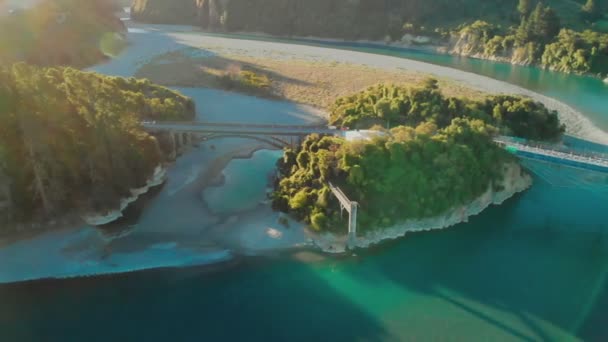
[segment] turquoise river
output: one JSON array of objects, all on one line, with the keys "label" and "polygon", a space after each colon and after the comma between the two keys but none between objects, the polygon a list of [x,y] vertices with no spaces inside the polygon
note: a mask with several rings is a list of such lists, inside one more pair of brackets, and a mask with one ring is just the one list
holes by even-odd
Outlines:
[{"label": "turquoise river", "polygon": [[[466,223],[443,231],[415,234],[371,249],[340,257],[334,257],[307,250],[280,253],[262,257],[244,257],[216,266],[143,271],[119,275],[62,280],[46,280],[0,286],[0,341],[7,341],[305,341],[387,341],[410,340],[499,341],[608,341],[608,178],[565,169],[537,166],[534,187],[499,207],[493,207]],[[559,99],[581,111],[600,127],[608,131],[608,86],[596,78],[560,74],[484,61],[362,45],[344,45],[340,48],[401,56],[470,71],[513,83]],[[248,178],[265,178],[277,155],[263,152],[255,156],[254,167],[248,169],[243,165],[233,177],[226,179],[226,187]],[[237,192],[234,196],[252,196],[263,187]],[[210,203],[219,195],[212,189],[205,195]]]}]

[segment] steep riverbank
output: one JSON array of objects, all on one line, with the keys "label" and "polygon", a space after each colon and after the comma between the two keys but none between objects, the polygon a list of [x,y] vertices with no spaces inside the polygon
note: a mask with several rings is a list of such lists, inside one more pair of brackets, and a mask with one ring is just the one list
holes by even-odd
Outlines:
[{"label": "steep riverbank", "polygon": [[[367,248],[385,241],[397,239],[402,237],[409,233],[446,229],[458,224],[468,222],[469,218],[479,214],[492,205],[500,205],[510,198],[532,186],[532,178],[516,162],[505,165],[503,182],[497,186],[503,190],[496,191],[494,185],[490,185],[485,193],[467,205],[453,209],[440,216],[425,219],[409,220],[391,227],[375,229],[361,234],[355,239],[350,247],[361,248]],[[339,236],[329,233],[311,235],[316,246],[329,253],[344,253],[348,247],[348,236]]]},{"label": "steep riverbank", "polygon": [[89,225],[96,226],[106,225],[117,220],[123,216],[123,211],[132,203],[136,201],[142,195],[146,194],[149,190],[162,184],[166,181],[167,171],[163,166],[157,166],[154,170],[153,175],[148,179],[143,187],[135,189],[130,189],[131,196],[120,200],[120,204],[118,208],[102,213],[91,213],[82,215],[82,219]]}]

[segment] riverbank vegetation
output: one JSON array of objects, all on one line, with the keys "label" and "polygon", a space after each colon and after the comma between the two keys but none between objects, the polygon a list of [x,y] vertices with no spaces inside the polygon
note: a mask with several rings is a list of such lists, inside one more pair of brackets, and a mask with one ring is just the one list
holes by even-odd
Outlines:
[{"label": "riverbank vegetation", "polygon": [[0,222],[28,220],[39,217],[51,217],[73,210],[80,212],[93,212],[117,207],[120,198],[131,195],[128,189],[142,187],[163,159],[157,140],[142,130],[139,122],[143,119],[164,120],[191,119],[194,115],[194,105],[191,100],[177,93],[144,80],[125,79],[84,72],[69,68],[41,68],[20,63],[8,68],[0,68],[0,205]]},{"label": "riverbank vegetation", "polygon": [[[532,65],[538,65],[548,69],[570,73],[589,73],[601,75],[608,75],[608,34],[597,32],[587,29],[581,32],[562,27],[560,19],[554,10],[540,2],[532,10],[532,2],[528,0],[521,0],[518,7],[521,17],[519,25],[506,28],[479,20],[464,26],[453,34],[455,43],[450,47],[450,51],[455,54],[508,61],[515,64]],[[582,8],[586,20],[592,20],[588,11],[595,13],[593,20],[599,19],[599,5],[591,5],[592,9],[588,9],[589,3]]]},{"label": "riverbank vegetation", "polygon": [[494,129],[480,120],[458,118],[442,130],[430,121],[416,127],[404,126],[393,128],[388,136],[376,138],[373,142],[348,142],[340,138],[313,136],[309,137],[297,151],[287,151],[278,166],[282,176],[278,182],[273,202],[275,209],[285,211],[310,224],[315,230],[322,231],[333,229],[343,231],[346,220],[341,217],[341,211],[328,186],[329,181],[341,187],[350,199],[359,202],[358,223],[362,230],[390,226],[408,219],[426,218],[439,215],[452,208],[467,204],[485,192],[491,184],[497,184],[501,181],[503,165],[514,158],[491,142]]},{"label": "riverbank vegetation", "polygon": [[10,13],[0,15],[0,64],[8,65],[14,62],[21,61],[43,66],[66,65],[81,67],[92,65],[110,56],[114,56],[127,44],[124,36],[125,26],[114,14],[118,7],[113,0],[92,1],[72,0],[48,0],[41,2],[32,8],[23,10],[15,10]]},{"label": "riverbank vegetation", "polygon": [[221,89],[232,91],[242,92],[248,94],[263,96],[272,96],[271,89],[271,81],[266,75],[247,70],[239,70],[235,71],[229,71],[217,76],[217,81]]},{"label": "riverbank vegetation", "polygon": [[422,85],[414,86],[377,85],[359,93],[337,99],[330,113],[330,124],[357,129],[363,129],[376,125],[387,128],[403,125],[414,127],[427,122],[432,122],[440,127],[445,127],[457,118],[471,118],[478,119],[499,129],[501,134],[535,140],[550,140],[559,138],[565,129],[559,122],[557,112],[548,110],[543,104],[521,96],[501,95],[494,95],[475,100],[458,97],[445,97],[434,79],[427,79]]},{"label": "riverbank vegetation", "polygon": [[[443,97],[432,79],[417,87],[400,87],[380,85],[354,95],[338,99],[332,114],[332,121],[338,125],[350,124],[358,128],[369,128],[375,125],[380,132],[371,141],[361,140],[349,141],[335,137],[309,136],[297,150],[286,150],[278,165],[279,175],[273,196],[274,209],[287,212],[308,223],[318,231],[345,228],[341,212],[328,187],[329,182],[339,185],[349,198],[360,203],[359,223],[363,230],[390,226],[405,220],[434,217],[454,208],[468,204],[492,187],[499,191],[506,164],[516,160],[491,140],[498,134],[508,132],[522,137],[540,139],[555,139],[564,131],[555,113],[547,111],[543,106],[524,98],[509,96],[495,96],[479,102],[466,102],[460,99]],[[392,127],[388,130],[376,125]]]}]

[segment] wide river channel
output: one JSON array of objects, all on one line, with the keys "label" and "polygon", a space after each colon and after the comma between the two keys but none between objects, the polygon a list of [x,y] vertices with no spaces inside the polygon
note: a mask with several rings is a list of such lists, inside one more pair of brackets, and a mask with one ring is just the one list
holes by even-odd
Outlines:
[{"label": "wide river channel", "polygon": [[[608,182],[605,178],[560,168],[538,169],[533,188],[498,207],[493,207],[466,223],[443,231],[415,234],[356,254],[336,258],[311,251],[242,258],[228,265],[144,271],[110,276],[60,280],[48,280],[0,286],[0,341],[129,341],[133,340],[206,341],[233,340],[354,341],[419,340],[499,341],[520,340],[529,341],[608,340]],[[608,86],[596,78],[561,74],[526,67],[398,49],[334,43],[335,47],[408,58],[473,72],[515,84],[560,100],[581,111],[599,127],[608,132]],[[237,170],[223,182],[229,187],[249,179],[265,180],[277,154],[263,152],[255,154],[252,170],[246,170],[242,159],[230,167]],[[265,186],[255,183],[239,192],[232,189],[230,203],[239,208],[249,205],[236,200],[257,195]],[[222,211],[221,195],[211,188],[205,195],[212,202],[210,210]]]}]

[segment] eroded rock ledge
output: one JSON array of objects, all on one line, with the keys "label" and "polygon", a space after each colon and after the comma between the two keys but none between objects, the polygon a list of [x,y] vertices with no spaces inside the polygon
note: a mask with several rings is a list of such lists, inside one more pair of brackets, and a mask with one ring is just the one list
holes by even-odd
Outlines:
[{"label": "eroded rock ledge", "polygon": [[[532,178],[516,163],[505,164],[503,181],[498,188],[502,185],[502,190],[496,192],[491,184],[486,192],[468,205],[451,209],[441,216],[423,219],[409,220],[397,225],[390,227],[368,232],[356,239],[353,247],[366,248],[384,241],[396,239],[404,236],[408,233],[445,229],[461,223],[468,222],[469,218],[479,214],[491,205],[500,205],[513,196],[528,189],[532,184]],[[339,236],[329,233],[313,236],[314,243],[325,252],[332,253],[342,253],[346,251],[347,245],[347,236]]]}]

